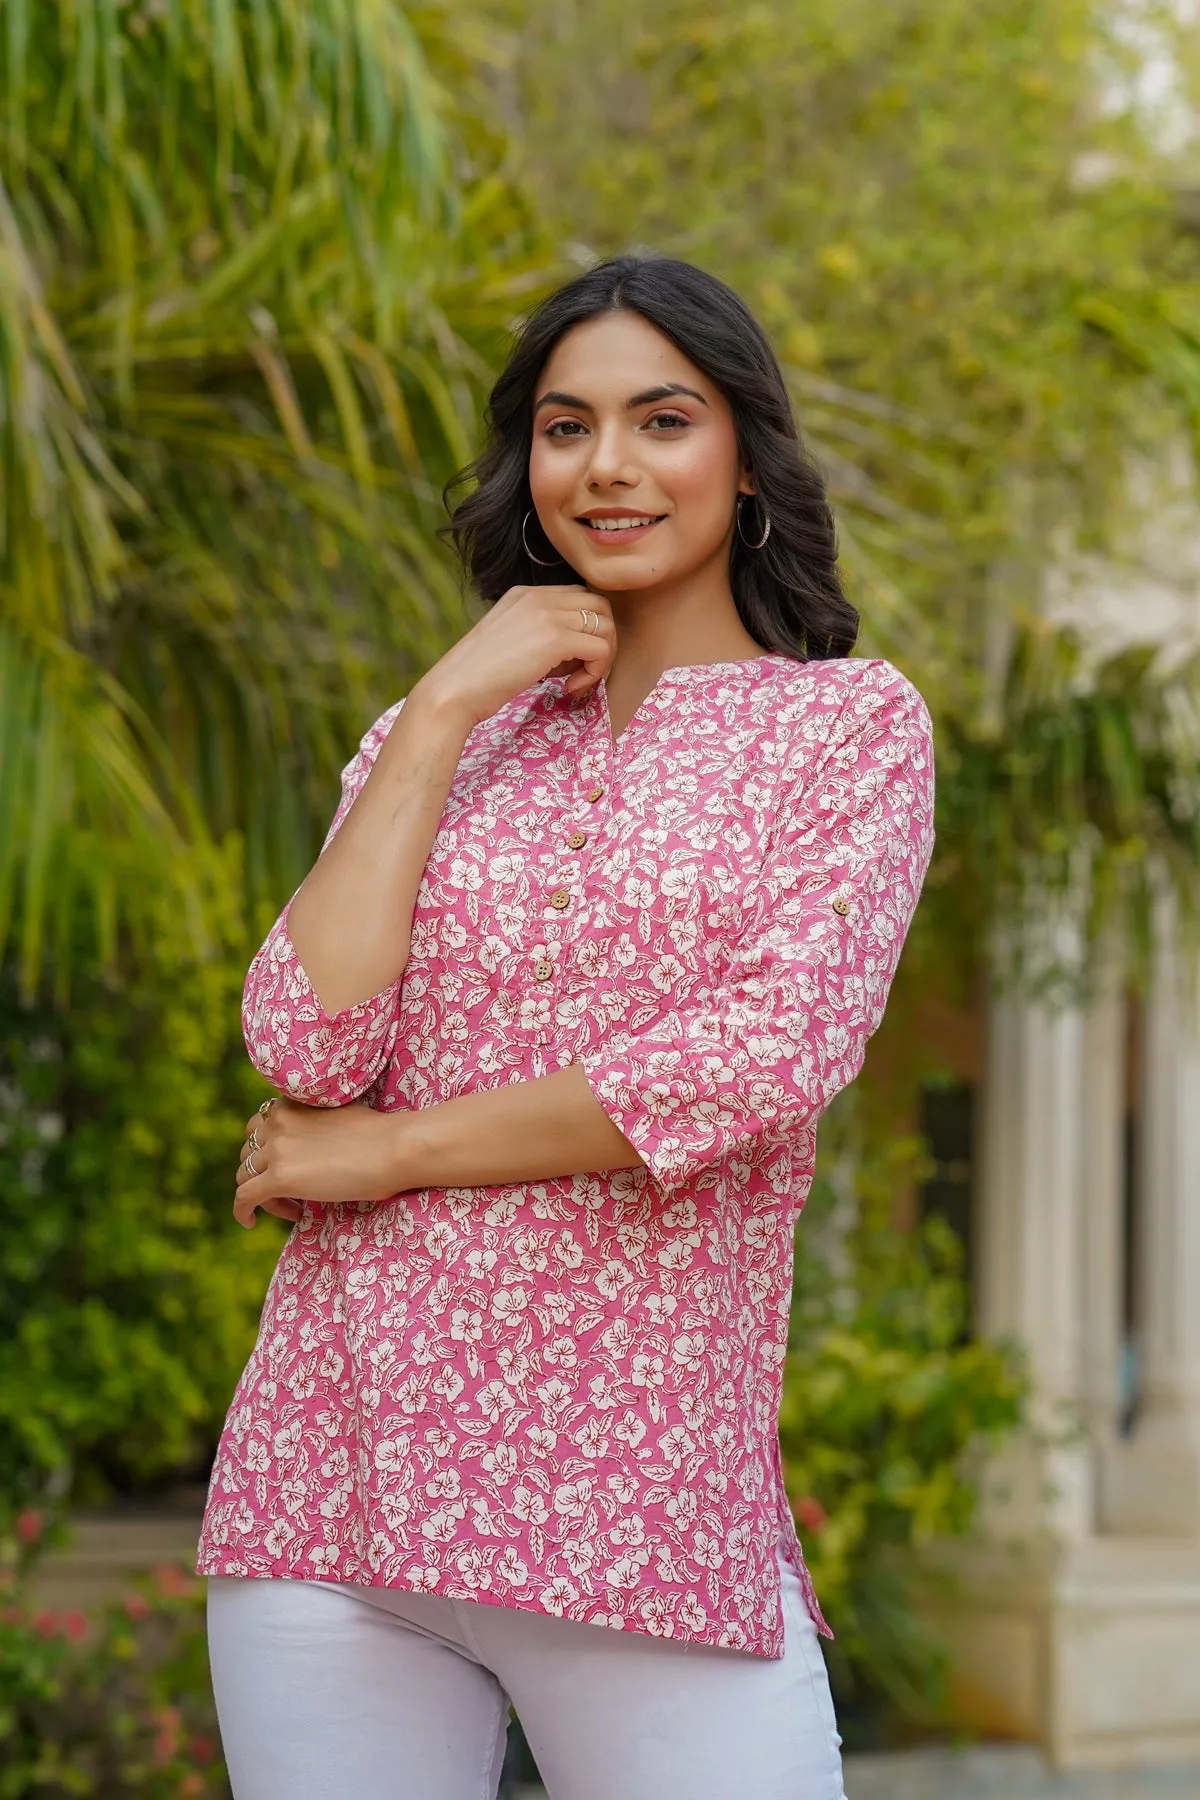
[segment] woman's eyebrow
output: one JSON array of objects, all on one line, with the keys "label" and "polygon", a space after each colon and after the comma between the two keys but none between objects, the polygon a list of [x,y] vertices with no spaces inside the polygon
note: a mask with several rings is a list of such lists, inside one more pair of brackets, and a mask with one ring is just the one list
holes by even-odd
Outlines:
[{"label": "woman's eyebrow", "polygon": [[707,406],[703,395],[681,383],[664,383],[633,396],[626,403],[627,410],[679,395],[687,395],[696,399]]},{"label": "woman's eyebrow", "polygon": [[[703,396],[686,385],[678,383],[665,383],[632,396],[625,404],[627,410],[679,395],[689,395],[707,406]],[[594,411],[592,405],[582,398],[560,391],[550,391],[540,397],[534,408],[535,413],[547,405],[559,405],[579,410]]]}]

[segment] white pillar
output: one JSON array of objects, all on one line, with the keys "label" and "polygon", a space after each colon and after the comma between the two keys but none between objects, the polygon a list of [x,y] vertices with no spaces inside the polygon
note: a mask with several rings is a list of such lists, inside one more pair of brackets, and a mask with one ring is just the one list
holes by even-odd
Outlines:
[{"label": "white pillar", "polygon": [[1092,1508],[1089,1454],[1080,1434],[1083,1391],[1082,1270],[1082,1206],[1085,1159],[1084,1111],[1085,1033],[1080,1008],[1001,991],[991,998],[984,1091],[982,1155],[977,1195],[979,1244],[978,1325],[985,1336],[1016,1339],[1025,1349],[1033,1385],[1030,1436],[999,1459],[985,1496],[986,1519],[995,1534],[1024,1537],[1038,1531],[1073,1538],[1090,1530]]},{"label": "white pillar", "polygon": [[1105,1520],[1110,1529],[1132,1532],[1193,1535],[1200,1533],[1200,1025],[1195,988],[1183,963],[1170,903],[1164,899],[1157,912],[1155,965],[1146,999],[1141,1116],[1142,1153],[1138,1189],[1139,1404],[1132,1434],[1114,1448],[1105,1479]]},{"label": "white pillar", "polygon": [[1081,1209],[1082,1401],[1094,1458],[1101,1458],[1115,1437],[1118,1424],[1124,1295],[1124,1221],[1127,1010],[1116,958],[1111,960],[1084,1015],[1082,1204]]}]

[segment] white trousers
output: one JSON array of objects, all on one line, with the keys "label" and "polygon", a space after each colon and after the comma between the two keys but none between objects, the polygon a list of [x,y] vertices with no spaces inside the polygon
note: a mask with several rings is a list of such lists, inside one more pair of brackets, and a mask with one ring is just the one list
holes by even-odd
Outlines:
[{"label": "white trousers", "polygon": [[514,1704],[552,1800],[845,1800],[834,1710],[818,1635],[805,1607],[798,1578],[780,1554],[786,1652],[779,1660],[489,1605],[386,1589],[288,1579],[210,1577],[208,1607],[210,1656],[221,1734],[235,1800],[495,1800],[504,1755],[509,1703]]}]

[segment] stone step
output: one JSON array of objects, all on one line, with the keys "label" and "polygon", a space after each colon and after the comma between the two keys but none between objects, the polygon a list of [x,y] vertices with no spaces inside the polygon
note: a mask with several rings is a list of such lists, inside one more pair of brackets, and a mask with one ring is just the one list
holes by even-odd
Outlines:
[{"label": "stone step", "polygon": [[[1151,1769],[1136,1771],[1080,1771],[1052,1774],[1034,1747],[1019,1745],[847,1755],[844,1761],[846,1800],[1200,1800],[1200,1767]],[[544,1788],[526,1784],[513,1790],[512,1800],[548,1800]]]}]

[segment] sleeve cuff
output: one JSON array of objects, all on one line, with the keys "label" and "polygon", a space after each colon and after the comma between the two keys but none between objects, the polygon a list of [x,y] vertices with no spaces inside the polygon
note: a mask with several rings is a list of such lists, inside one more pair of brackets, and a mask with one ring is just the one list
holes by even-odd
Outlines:
[{"label": "sleeve cuff", "polygon": [[684,1071],[680,1054],[665,1049],[656,1054],[606,1046],[580,1059],[594,1098],[638,1152],[660,1190],[667,1195],[691,1181],[737,1140],[737,1104],[724,1104],[719,1089],[721,1061],[717,1058],[713,1070],[714,1084],[701,1089]]},{"label": "sleeve cuff", "polygon": [[309,1103],[340,1105],[356,1100],[375,1079],[393,1049],[398,1022],[397,1009],[402,976],[369,999],[331,1014],[324,1008],[299,957],[288,928],[290,901],[255,959],[248,974],[243,1005],[243,1028],[249,1054],[259,1072],[285,1095]]}]

